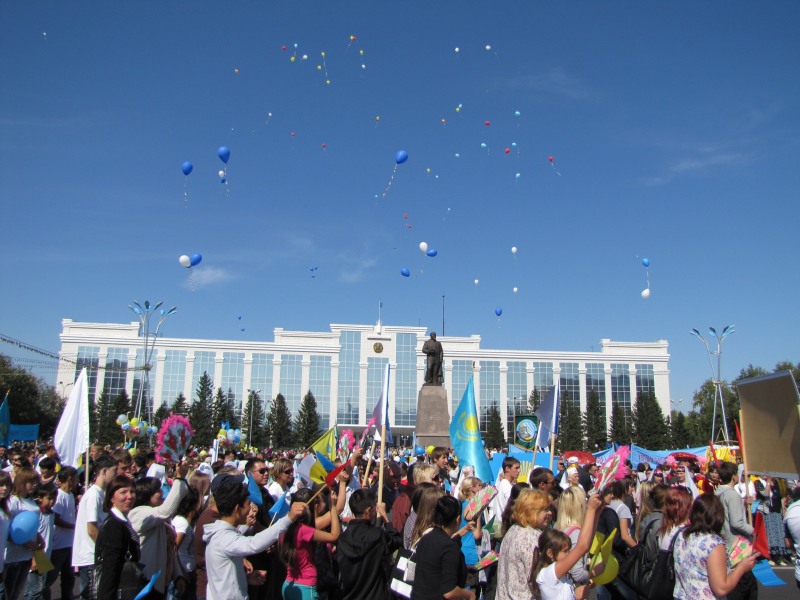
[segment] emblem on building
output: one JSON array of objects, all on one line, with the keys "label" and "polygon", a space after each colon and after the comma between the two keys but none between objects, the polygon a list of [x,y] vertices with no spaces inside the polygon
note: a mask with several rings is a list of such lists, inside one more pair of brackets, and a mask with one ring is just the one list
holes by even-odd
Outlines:
[{"label": "emblem on building", "polygon": [[376,342],[373,346],[373,350],[378,354],[382,353],[384,348],[382,343],[380,342]]}]

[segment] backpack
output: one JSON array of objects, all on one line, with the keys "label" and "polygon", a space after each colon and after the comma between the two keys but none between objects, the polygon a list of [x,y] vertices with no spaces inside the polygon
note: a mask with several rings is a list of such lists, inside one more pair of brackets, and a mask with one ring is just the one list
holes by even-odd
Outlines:
[{"label": "backpack", "polygon": [[641,541],[637,546],[629,551],[624,560],[620,563],[619,570],[619,576],[622,581],[641,595],[645,595],[644,588],[651,571],[657,561],[657,556],[650,555],[646,543],[648,535],[657,521],[654,520],[649,523],[644,532]]},{"label": "backpack", "polygon": [[655,563],[647,575],[642,583],[643,589],[641,594],[650,600],[672,600],[675,583],[674,557],[673,550],[677,537],[683,533],[682,527],[678,532],[674,534],[669,547],[668,551],[660,550]]}]

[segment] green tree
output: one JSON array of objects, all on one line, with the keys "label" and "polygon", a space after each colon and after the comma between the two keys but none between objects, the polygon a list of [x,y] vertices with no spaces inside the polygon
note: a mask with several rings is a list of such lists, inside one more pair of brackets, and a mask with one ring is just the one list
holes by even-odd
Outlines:
[{"label": "green tree", "polygon": [[267,427],[271,440],[270,444],[273,448],[282,449],[292,448],[293,444],[292,416],[287,406],[284,396],[279,393],[272,402],[269,414],[267,418]]},{"label": "green tree", "polygon": [[686,417],[681,411],[673,410],[671,413],[671,435],[672,441],[671,446],[674,448],[679,448],[688,447],[690,443],[689,431],[687,430]]},{"label": "green tree", "polygon": [[746,379],[750,378],[765,375],[769,373],[761,367],[754,366],[751,362],[748,366],[740,370],[740,373],[737,379]]},{"label": "green tree", "polygon": [[248,445],[264,449],[268,443],[268,438],[265,426],[265,413],[262,401],[258,392],[250,389],[242,420],[242,439],[247,441]]},{"label": "green tree", "polygon": [[39,435],[41,439],[46,439],[52,436],[63,411],[65,400],[58,395],[53,387],[24,369],[14,366],[12,359],[4,355],[0,355],[0,402],[1,404],[7,391],[11,423],[19,424],[39,424]]},{"label": "green tree", "polygon": [[579,404],[571,399],[569,392],[566,390],[561,391],[558,432],[556,443],[557,452],[562,452],[570,450],[583,450],[585,446],[581,416]]},{"label": "green tree", "polygon": [[320,417],[317,411],[317,403],[313,394],[310,389],[304,397],[299,410],[295,418],[294,429],[296,445],[297,444],[306,448],[319,438],[322,433],[319,426]]},{"label": "green tree", "polygon": [[152,426],[159,428],[164,420],[168,418],[170,414],[170,409],[166,403],[161,403],[153,414],[153,421]]},{"label": "green tree", "polygon": [[116,426],[116,418],[121,414],[128,416],[132,409],[131,406],[131,400],[124,388],[120,393],[113,397],[111,401],[112,405],[112,409],[111,414],[112,422],[115,426],[110,443],[119,443],[124,439],[119,426]]},{"label": "green tree", "polygon": [[485,446],[488,448],[501,448],[506,445],[505,436],[502,423],[502,418],[496,402],[492,406],[486,409],[486,415],[487,429],[485,439]]},{"label": "green tree", "polygon": [[[693,396],[693,412],[698,413],[692,419],[693,426],[691,432],[697,445],[709,444],[710,439],[716,441],[724,437],[724,426],[721,411],[717,402],[716,411],[716,421],[715,430],[712,434],[712,426],[714,415],[715,397],[716,391],[714,383],[710,379],[705,381],[699,390]],[[726,382],[722,382],[721,386],[729,434],[735,439],[734,419],[738,420],[739,408],[739,401],[738,396]]]},{"label": "green tree", "polygon": [[653,392],[645,392],[637,394],[632,417],[632,441],[639,446],[650,449],[666,449],[669,444],[668,428],[661,408]]},{"label": "green tree", "polygon": [[111,397],[106,388],[104,387],[99,395],[95,409],[97,421],[97,427],[91,437],[104,446],[112,443],[114,434],[113,429],[117,428],[115,421],[119,413],[115,413]]},{"label": "green tree", "polygon": [[177,397],[170,408],[170,413],[177,415],[186,416],[189,414],[189,406],[187,400],[181,391]]},{"label": "green tree", "polygon": [[238,421],[234,407],[231,398],[231,394],[225,394],[220,387],[218,388],[213,400],[212,410],[214,423],[228,423],[228,428],[236,429],[238,425]]},{"label": "green tree", "polygon": [[587,395],[586,410],[583,415],[583,427],[585,432],[587,449],[591,452],[596,452],[604,450],[607,444],[607,437],[605,417],[605,411],[601,408],[600,396],[597,390],[592,388]]},{"label": "green tree", "polygon": [[631,440],[631,434],[629,421],[622,406],[616,402],[612,402],[612,411],[610,421],[609,436],[609,440],[618,444],[628,444]]},{"label": "green tree", "polygon": [[195,399],[189,409],[189,419],[192,427],[195,431],[193,441],[196,445],[207,448],[212,445],[216,432],[220,429],[220,424],[214,421],[212,412],[213,396],[213,383],[207,372],[204,372],[198,382],[195,392]]},{"label": "green tree", "polygon": [[535,413],[539,408],[541,404],[541,399],[538,390],[535,388],[531,391],[528,402],[531,414]]},{"label": "green tree", "polygon": [[800,362],[796,365],[788,361],[782,361],[777,363],[774,369],[774,373],[775,372],[786,370],[791,372],[795,380],[796,384],[800,387]]}]

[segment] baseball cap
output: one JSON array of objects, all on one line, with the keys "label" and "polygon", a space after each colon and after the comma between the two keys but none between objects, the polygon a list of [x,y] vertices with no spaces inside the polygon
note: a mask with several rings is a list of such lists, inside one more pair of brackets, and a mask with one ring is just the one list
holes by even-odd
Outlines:
[{"label": "baseball cap", "polygon": [[226,473],[215,476],[212,481],[210,487],[211,494],[215,494],[224,487],[227,487],[237,485],[241,486],[244,485],[244,475],[234,475]]}]

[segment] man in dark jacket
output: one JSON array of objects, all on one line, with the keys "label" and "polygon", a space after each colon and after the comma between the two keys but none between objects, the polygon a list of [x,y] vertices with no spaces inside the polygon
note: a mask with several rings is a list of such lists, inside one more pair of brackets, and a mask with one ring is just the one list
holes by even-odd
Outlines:
[{"label": "man in dark jacket", "polygon": [[[354,517],[338,540],[337,560],[339,565],[342,588],[341,600],[384,600],[390,598],[389,579],[391,568],[390,560],[393,553],[402,546],[402,535],[391,526],[384,507],[376,505],[375,497],[368,491],[361,489],[354,491],[348,503]],[[377,516],[377,525],[373,523]]]}]

